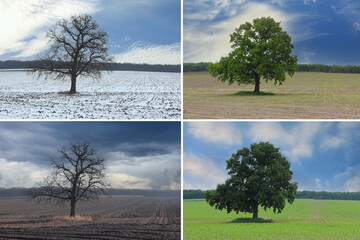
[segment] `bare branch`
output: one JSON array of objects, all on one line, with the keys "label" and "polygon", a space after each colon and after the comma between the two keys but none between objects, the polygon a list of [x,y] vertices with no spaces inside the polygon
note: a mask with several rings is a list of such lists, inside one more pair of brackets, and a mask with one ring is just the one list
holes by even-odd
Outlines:
[{"label": "bare branch", "polygon": [[47,32],[47,36],[51,45],[47,52],[44,53],[32,67],[31,74],[41,77],[59,79],[71,79],[71,86],[70,93],[76,93],[76,78],[81,75],[97,79],[101,79],[101,69],[107,69],[106,63],[112,62],[112,58],[108,53],[108,35],[103,29],[99,29],[99,26],[90,15],[84,14],[83,15],[73,16],[68,20],[64,19],[59,21]]},{"label": "bare branch", "polygon": [[96,199],[101,193],[107,194],[110,185],[105,182],[105,159],[97,154],[96,149],[88,142],[82,142],[72,143],[67,147],[64,146],[58,150],[60,157],[56,159],[51,157],[51,165],[54,170],[53,174],[47,178],[35,188],[32,189],[27,192],[27,196],[29,200],[33,200],[39,202],[45,201],[57,204],[63,204],[70,201],[71,209],[71,217],[75,212],[75,204],[79,201],[87,201]]}]

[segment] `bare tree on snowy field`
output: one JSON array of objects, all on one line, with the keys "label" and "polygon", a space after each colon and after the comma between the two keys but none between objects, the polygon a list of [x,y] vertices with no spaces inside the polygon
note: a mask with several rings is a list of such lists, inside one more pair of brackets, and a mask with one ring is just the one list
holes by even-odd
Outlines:
[{"label": "bare tree on snowy field", "polygon": [[55,79],[64,79],[71,78],[71,83],[70,94],[76,93],[76,81],[78,76],[85,76],[97,79],[101,79],[101,69],[106,68],[105,64],[112,61],[112,57],[108,53],[108,35],[105,31],[101,29],[94,19],[90,15],[84,14],[83,15],[73,16],[68,20],[64,19],[59,21],[47,32],[47,36],[51,45],[50,49],[43,55],[39,57],[38,61],[32,66],[32,73],[39,76],[51,77]]},{"label": "bare tree on snowy field", "polygon": [[71,143],[68,148],[63,147],[57,151],[61,154],[59,159],[52,158],[51,164],[54,170],[53,174],[45,179],[37,188],[30,189],[27,193],[28,200],[34,200],[39,202],[46,201],[54,202],[56,204],[70,203],[70,217],[75,217],[75,211],[76,203],[80,201],[89,201],[97,199],[98,195],[101,193],[108,194],[109,184],[105,183],[105,159],[98,155],[94,147],[88,142],[81,142],[77,143]]}]

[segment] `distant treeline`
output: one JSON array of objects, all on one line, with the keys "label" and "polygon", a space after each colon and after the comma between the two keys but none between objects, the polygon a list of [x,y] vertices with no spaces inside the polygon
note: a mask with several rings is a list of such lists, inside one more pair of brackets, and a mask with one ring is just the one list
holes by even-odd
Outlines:
[{"label": "distant treeline", "polygon": [[[313,64],[298,64],[298,68],[297,71],[304,72],[315,72],[336,73],[360,73],[360,66],[350,65],[344,65],[346,66],[339,65],[335,65]],[[197,72],[208,71],[207,67],[209,64],[209,62],[202,62],[198,63],[184,63],[183,66],[183,71],[186,72]]]},{"label": "distant treeline", "polygon": [[[105,66],[108,70],[117,71],[140,71],[161,72],[177,72],[177,73],[181,72],[181,65],[162,65],[158,64],[154,65],[147,64],[143,64],[121,63],[109,63]],[[37,61],[23,61],[9,60],[7,61],[0,61],[0,69],[27,69]]]},{"label": "distant treeline", "polygon": [[[179,190],[154,190],[132,189],[115,189],[113,188],[109,191],[111,195],[138,195],[146,197],[176,197],[180,198],[181,196],[181,191]],[[25,193],[28,188],[0,188],[0,197],[25,197]]]},{"label": "distant treeline", "polygon": [[[297,196],[298,199],[313,199],[334,200],[360,200],[360,192],[329,192],[321,191],[323,192],[309,191],[298,191]],[[199,199],[203,198],[205,191],[199,190],[184,190],[183,193],[183,198],[186,199]]]}]

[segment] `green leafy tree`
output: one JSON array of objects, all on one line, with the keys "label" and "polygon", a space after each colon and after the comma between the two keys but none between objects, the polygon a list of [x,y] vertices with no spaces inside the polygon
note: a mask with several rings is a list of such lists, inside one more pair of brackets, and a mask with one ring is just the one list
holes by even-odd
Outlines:
[{"label": "green leafy tree", "polygon": [[269,208],[273,208],[274,213],[280,213],[285,206],[285,199],[292,205],[297,193],[297,183],[290,182],[293,174],[290,170],[290,162],[279,152],[279,148],[275,148],[271,143],[267,142],[253,143],[249,148],[244,147],[233,154],[227,162],[227,169],[230,176],[223,184],[219,184],[215,190],[206,191],[204,197],[209,204],[220,210],[226,209],[228,213],[235,211],[236,213],[243,212],[253,213],[253,219],[258,218],[258,207],[259,205],[265,209]]},{"label": "green leafy tree", "polygon": [[247,22],[236,29],[234,33],[230,35],[230,41],[232,50],[227,57],[222,57],[219,62],[209,64],[208,69],[210,73],[213,77],[217,77],[220,81],[224,82],[228,81],[230,85],[236,82],[239,84],[255,84],[254,92],[260,92],[260,79],[262,78],[267,82],[272,79],[275,85],[277,84],[281,85],[286,78],[286,72],[292,77],[297,67],[297,56],[291,56],[292,49],[295,47],[291,44],[291,37],[281,28],[280,23],[269,17],[254,19],[252,24]]}]

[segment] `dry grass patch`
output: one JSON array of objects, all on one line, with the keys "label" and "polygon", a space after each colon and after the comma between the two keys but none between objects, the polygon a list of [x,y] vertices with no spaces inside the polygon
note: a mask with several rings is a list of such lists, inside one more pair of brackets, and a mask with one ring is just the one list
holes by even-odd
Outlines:
[{"label": "dry grass patch", "polygon": [[92,217],[90,216],[77,216],[73,217],[67,216],[57,216],[53,217],[53,220],[56,221],[92,221]]}]

